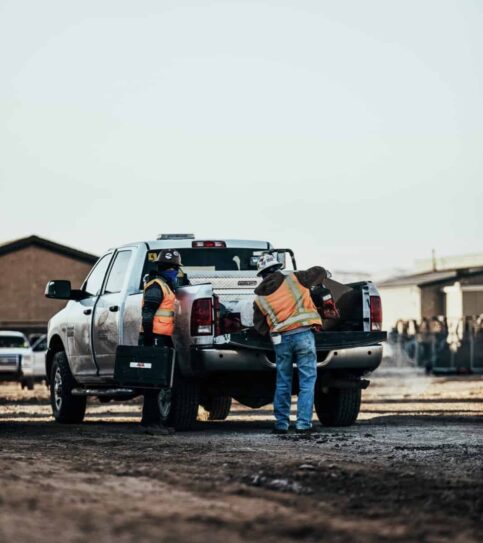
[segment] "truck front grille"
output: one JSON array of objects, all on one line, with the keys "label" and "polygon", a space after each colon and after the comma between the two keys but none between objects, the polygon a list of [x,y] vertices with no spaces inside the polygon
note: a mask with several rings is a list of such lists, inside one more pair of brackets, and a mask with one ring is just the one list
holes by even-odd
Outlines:
[{"label": "truck front grille", "polygon": [[21,356],[12,354],[2,354],[0,357],[0,372],[16,370],[20,365]]}]

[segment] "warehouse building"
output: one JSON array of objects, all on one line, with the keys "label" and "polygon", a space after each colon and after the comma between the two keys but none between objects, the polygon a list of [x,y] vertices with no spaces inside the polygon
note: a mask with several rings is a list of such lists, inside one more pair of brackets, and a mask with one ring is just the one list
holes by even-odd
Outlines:
[{"label": "warehouse building", "polygon": [[[417,264],[417,273],[392,278],[377,284],[382,298],[384,318],[383,325],[385,330],[390,330],[399,319],[407,321],[412,320],[420,321],[424,317],[430,318],[441,315],[453,320],[483,314],[483,254],[481,255],[468,255],[460,257],[450,257],[438,260],[421,262]],[[423,270],[430,266],[434,269]]]},{"label": "warehouse building", "polygon": [[65,302],[45,298],[44,293],[47,282],[53,279],[66,279],[71,281],[73,288],[79,288],[92,266],[97,261],[97,256],[33,235],[0,245],[0,293],[2,302],[0,306],[0,329],[7,330],[18,330],[28,334],[46,332],[48,319],[65,305]]}]

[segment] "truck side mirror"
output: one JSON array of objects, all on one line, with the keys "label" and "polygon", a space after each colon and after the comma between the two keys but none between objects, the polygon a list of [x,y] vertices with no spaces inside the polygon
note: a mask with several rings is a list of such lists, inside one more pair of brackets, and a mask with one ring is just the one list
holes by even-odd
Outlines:
[{"label": "truck side mirror", "polygon": [[71,285],[70,281],[66,280],[53,280],[48,282],[45,291],[45,296],[48,298],[66,300],[72,299],[72,294]]}]

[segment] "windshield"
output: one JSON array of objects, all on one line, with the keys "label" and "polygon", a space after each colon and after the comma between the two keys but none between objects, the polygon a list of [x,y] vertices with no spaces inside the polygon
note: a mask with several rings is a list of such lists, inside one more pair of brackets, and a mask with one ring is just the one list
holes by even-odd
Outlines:
[{"label": "windshield", "polygon": [[28,348],[29,344],[26,338],[21,336],[0,336],[0,348]]}]

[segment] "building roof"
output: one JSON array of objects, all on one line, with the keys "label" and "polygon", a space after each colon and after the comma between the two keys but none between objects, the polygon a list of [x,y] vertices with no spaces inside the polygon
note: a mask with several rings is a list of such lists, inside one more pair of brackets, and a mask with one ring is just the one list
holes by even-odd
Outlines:
[{"label": "building roof", "polygon": [[483,274],[483,268],[476,268],[474,269],[457,269],[442,271],[435,271],[423,273],[419,273],[400,276],[388,279],[382,282],[378,283],[378,287],[391,287],[414,286],[427,286],[433,284],[452,282],[468,276]]},{"label": "building roof", "polygon": [[35,235],[29,236],[5,243],[0,245],[0,256],[32,246],[39,247],[49,251],[81,261],[90,264],[97,262],[98,256],[63,245]]}]

